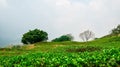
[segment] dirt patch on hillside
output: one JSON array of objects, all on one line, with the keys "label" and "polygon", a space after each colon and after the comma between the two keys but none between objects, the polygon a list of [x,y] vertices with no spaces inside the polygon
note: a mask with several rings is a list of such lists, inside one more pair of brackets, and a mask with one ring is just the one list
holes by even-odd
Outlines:
[{"label": "dirt patch on hillside", "polygon": [[26,49],[28,50],[36,48],[35,47],[35,45],[33,44],[29,45],[27,45]]},{"label": "dirt patch on hillside", "polygon": [[65,45],[55,44],[57,45],[53,45],[53,48],[61,47]]}]

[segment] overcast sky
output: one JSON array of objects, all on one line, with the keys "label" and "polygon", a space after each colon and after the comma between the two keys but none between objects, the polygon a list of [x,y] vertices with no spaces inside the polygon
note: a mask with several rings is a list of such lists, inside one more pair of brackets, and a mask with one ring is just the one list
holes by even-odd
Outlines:
[{"label": "overcast sky", "polygon": [[28,31],[28,30],[37,28],[45,31],[48,32],[49,36],[49,40],[53,39],[62,35],[71,33],[75,38],[75,40],[80,41],[79,34],[80,33],[88,29],[92,31],[96,34],[96,37],[100,37],[105,35],[109,33],[110,30],[119,24],[120,24],[120,0],[0,0],[0,43],[1,45],[5,44],[9,44],[16,43],[20,42],[22,35],[23,34]]}]

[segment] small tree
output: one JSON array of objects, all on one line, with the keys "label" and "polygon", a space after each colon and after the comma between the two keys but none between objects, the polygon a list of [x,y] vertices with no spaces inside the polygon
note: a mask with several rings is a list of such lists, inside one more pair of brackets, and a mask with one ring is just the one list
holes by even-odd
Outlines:
[{"label": "small tree", "polygon": [[75,38],[71,35],[73,34],[68,34],[65,36],[69,37],[69,40],[71,41]]},{"label": "small tree", "polygon": [[35,30],[30,30],[30,31],[24,34],[23,35],[21,42],[25,44],[32,44],[37,42],[46,41],[48,38],[48,34],[47,33],[43,31],[38,29],[33,29]]},{"label": "small tree", "polygon": [[94,34],[92,31],[86,30],[88,31],[84,31],[83,33],[79,33],[81,34],[79,35],[82,40],[87,42],[90,38],[94,38],[95,35]]},{"label": "small tree", "polygon": [[63,35],[58,38],[53,39],[52,42],[59,42],[68,41],[72,41],[73,40],[73,36],[70,34],[66,34],[68,35]]},{"label": "small tree", "polygon": [[112,29],[111,33],[112,35],[116,35],[120,34],[120,26],[119,24],[116,28]]}]

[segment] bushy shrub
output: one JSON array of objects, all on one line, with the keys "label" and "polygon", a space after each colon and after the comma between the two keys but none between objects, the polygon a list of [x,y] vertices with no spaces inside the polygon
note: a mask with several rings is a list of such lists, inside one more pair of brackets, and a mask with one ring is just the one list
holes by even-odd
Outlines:
[{"label": "bushy shrub", "polygon": [[38,29],[33,29],[35,30],[30,30],[30,31],[24,34],[23,33],[22,41],[21,39],[22,43],[27,44],[32,44],[37,42],[46,41],[48,38],[48,34],[47,33],[43,31]]},{"label": "bushy shrub", "polygon": [[58,38],[53,39],[52,42],[59,42],[68,41],[72,41],[73,40],[73,36],[70,34],[66,34],[68,35],[63,35]]}]

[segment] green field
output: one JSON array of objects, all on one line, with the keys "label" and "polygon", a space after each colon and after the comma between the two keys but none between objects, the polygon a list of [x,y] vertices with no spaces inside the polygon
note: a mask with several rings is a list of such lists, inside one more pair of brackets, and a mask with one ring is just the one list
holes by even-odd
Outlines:
[{"label": "green field", "polygon": [[120,67],[120,37],[117,37],[114,36],[110,37],[106,37],[97,39],[93,41],[87,42],[88,43],[84,42],[45,42],[37,43],[29,45],[21,46],[15,46],[11,48],[0,48],[0,67]]}]

